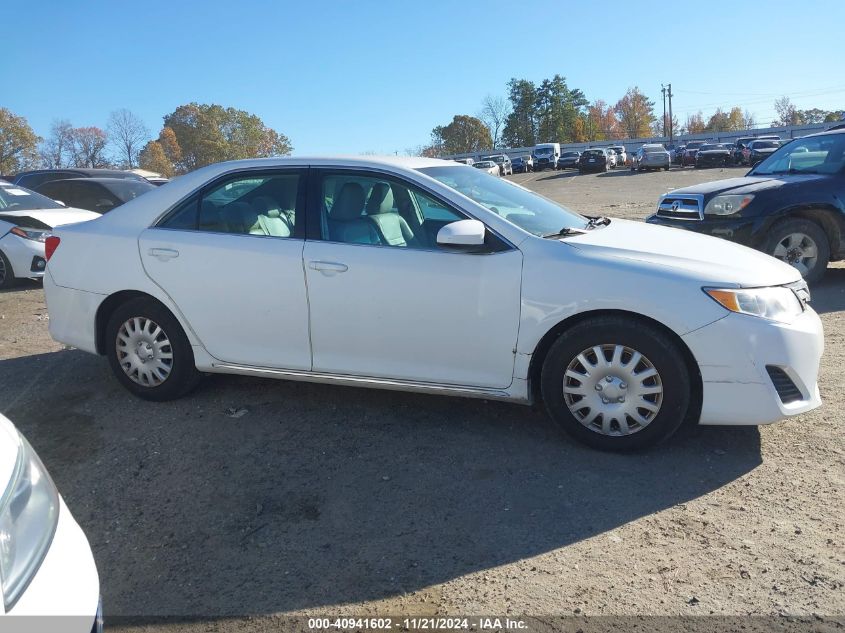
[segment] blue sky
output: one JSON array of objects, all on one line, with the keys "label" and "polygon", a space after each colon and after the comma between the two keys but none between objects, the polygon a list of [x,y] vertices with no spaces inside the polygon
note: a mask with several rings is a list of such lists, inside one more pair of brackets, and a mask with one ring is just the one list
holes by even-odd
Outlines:
[{"label": "blue sky", "polygon": [[4,17],[0,104],[27,118],[37,133],[45,136],[53,119],[68,118],[73,124],[105,126],[109,111],[125,107],[139,115],[156,135],[164,115],[187,101],[214,103],[248,110],[291,138],[296,153],[394,153],[428,142],[432,126],[448,123],[454,114],[476,114],[485,94],[504,95],[511,76],[539,81],[558,72],[590,98],[614,103],[631,85],[637,85],[662,108],[661,83],[673,83],[674,111],[682,122],[687,113],[740,105],[767,123],[773,116],[773,100],[787,94],[799,108],[845,109],[845,78],[841,55],[845,2],[820,1],[603,2],[461,0],[243,1],[98,2],[46,0],[18,3]]}]

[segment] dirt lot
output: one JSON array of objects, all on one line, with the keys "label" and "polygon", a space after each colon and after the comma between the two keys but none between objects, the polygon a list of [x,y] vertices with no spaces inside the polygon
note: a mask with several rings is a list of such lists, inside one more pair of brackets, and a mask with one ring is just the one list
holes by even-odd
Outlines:
[{"label": "dirt lot", "polygon": [[[827,347],[820,379],[824,408],[769,428],[692,428],[650,453],[624,457],[593,452],[563,437],[541,411],[508,404],[233,377],[211,377],[191,398],[156,405],[132,398],[111,378],[106,360],[63,348],[49,339],[43,291],[34,282],[0,295],[0,407],[32,441],[89,538],[99,567],[106,616],[155,616],[137,629],[176,630],[159,616],[185,615],[192,630],[241,630],[258,621],[239,618],[285,613],[359,614],[698,615],[845,615],[845,455],[842,438],[845,410],[845,267],[838,265],[814,291],[814,305],[824,320]],[[584,212],[643,219],[660,194],[670,188],[740,174],[741,170],[687,170],[633,175],[628,170],[587,176],[558,172],[518,175],[513,179]],[[241,407],[249,410],[240,418],[226,413]]]}]

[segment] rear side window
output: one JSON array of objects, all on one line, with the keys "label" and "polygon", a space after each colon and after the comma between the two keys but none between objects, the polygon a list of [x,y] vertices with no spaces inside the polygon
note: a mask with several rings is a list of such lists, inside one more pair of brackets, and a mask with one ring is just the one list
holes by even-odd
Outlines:
[{"label": "rear side window", "polygon": [[294,237],[297,233],[296,218],[302,177],[296,172],[273,173],[239,174],[214,183],[199,195],[189,198],[172,211],[159,225],[163,228],[284,238]]}]

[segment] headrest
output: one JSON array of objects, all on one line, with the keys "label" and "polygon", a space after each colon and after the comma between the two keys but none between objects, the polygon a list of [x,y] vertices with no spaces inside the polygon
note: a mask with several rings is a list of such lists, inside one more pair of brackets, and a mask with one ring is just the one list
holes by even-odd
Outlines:
[{"label": "headrest", "polygon": [[273,211],[278,212],[280,209],[280,205],[274,200],[268,196],[257,196],[252,201],[252,205],[258,214],[268,215]]},{"label": "headrest", "polygon": [[281,216],[281,211],[278,209],[271,209],[266,212],[267,217],[274,218],[282,217]]},{"label": "headrest", "polygon": [[390,185],[386,183],[376,183],[372,188],[366,207],[366,214],[373,214],[391,212],[394,207],[394,197]]},{"label": "headrest", "polygon": [[364,190],[360,184],[353,182],[348,182],[344,184],[334,202],[329,213],[330,218],[334,220],[348,220],[355,219],[360,217],[364,208],[365,196]]}]

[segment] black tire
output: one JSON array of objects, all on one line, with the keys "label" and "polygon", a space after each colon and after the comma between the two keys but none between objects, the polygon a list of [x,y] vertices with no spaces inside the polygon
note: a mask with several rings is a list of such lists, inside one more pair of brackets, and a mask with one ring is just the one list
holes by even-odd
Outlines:
[{"label": "black tire", "polygon": [[0,290],[3,290],[11,288],[16,285],[17,281],[10,262],[3,252],[0,250]]},{"label": "black tire", "polygon": [[770,230],[763,249],[766,253],[785,261],[782,257],[774,254],[780,243],[787,239],[789,235],[798,233],[806,235],[816,244],[817,256],[813,265],[809,266],[807,272],[801,271],[804,278],[809,284],[820,280],[825,274],[830,258],[830,245],[828,237],[822,227],[813,221],[801,218],[793,218],[783,220],[775,224]]},{"label": "black tire", "polygon": [[[117,308],[109,318],[105,333],[106,353],[114,375],[128,391],[141,398],[154,401],[165,401],[180,398],[196,387],[202,375],[197,371],[191,346],[179,322],[166,307],[151,298],[139,297],[128,301]],[[158,325],[170,343],[171,362],[168,375],[157,385],[144,385],[132,379],[122,367],[118,352],[117,341],[119,331],[124,324],[135,317],[149,320]],[[167,347],[163,347],[161,351],[167,353]]]},{"label": "black tire", "polygon": [[[690,382],[689,373],[681,352],[675,342],[665,333],[653,325],[632,317],[602,316],[577,324],[559,336],[547,354],[541,370],[541,392],[548,414],[572,437],[596,449],[621,452],[638,450],[653,446],[671,436],[684,422],[690,403]],[[658,411],[645,425],[629,434],[608,435],[588,427],[577,419],[565,401],[563,386],[569,366],[583,352],[593,347],[602,345],[620,345],[641,353],[657,371],[663,391]],[[597,372],[600,376],[612,370],[602,368]],[[587,387],[587,392],[597,398],[598,386],[595,394]],[[617,432],[622,428],[617,421]],[[628,422],[636,422],[628,416]],[[607,424],[614,423],[612,417]]]},{"label": "black tire", "polygon": [[664,167],[665,172],[666,171],[668,171],[671,169],[669,168],[671,167],[668,166]]}]

